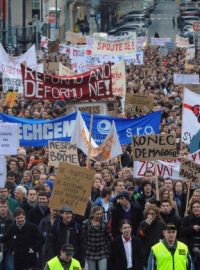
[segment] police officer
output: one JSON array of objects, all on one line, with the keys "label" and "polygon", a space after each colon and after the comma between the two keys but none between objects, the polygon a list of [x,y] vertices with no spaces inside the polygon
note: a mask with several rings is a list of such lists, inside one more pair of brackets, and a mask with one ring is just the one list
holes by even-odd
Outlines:
[{"label": "police officer", "polygon": [[166,224],[166,225],[163,231],[163,236],[164,236],[163,240],[153,246],[152,246],[148,261],[148,265],[147,270],[193,270],[193,264],[190,255],[188,251],[188,248],[184,243],[177,241],[176,237],[177,235],[177,230],[175,225],[173,224]]},{"label": "police officer", "polygon": [[73,258],[74,250],[72,245],[70,244],[64,244],[61,249],[61,252],[59,257],[57,256],[48,261],[45,266],[44,270],[62,270],[66,269],[73,270],[81,270],[81,267],[79,261]]}]

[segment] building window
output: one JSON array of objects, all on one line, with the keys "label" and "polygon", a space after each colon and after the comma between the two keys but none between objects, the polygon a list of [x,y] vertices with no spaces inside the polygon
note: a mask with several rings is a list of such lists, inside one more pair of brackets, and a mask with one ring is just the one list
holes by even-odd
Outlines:
[{"label": "building window", "polygon": [[40,7],[40,0],[32,0],[32,8],[35,9],[39,9]]}]

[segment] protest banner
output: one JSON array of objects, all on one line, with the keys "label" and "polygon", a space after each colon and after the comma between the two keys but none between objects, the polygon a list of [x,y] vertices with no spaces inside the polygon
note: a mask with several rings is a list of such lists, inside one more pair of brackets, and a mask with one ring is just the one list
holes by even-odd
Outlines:
[{"label": "protest banner", "polygon": [[119,54],[117,55],[127,54],[131,54],[136,53],[136,33],[132,33],[131,35],[118,38],[114,39],[105,38],[98,36],[93,36],[93,45],[92,50],[93,54],[110,55],[114,55]]},{"label": "protest banner", "polygon": [[189,38],[184,38],[178,35],[176,35],[175,44],[176,42],[176,47],[181,48],[187,48],[191,46],[189,43]]},{"label": "protest banner", "polygon": [[136,160],[142,161],[157,160],[165,160],[167,159],[172,160],[176,158],[176,139],[174,135],[170,134],[157,134],[159,135],[141,136],[134,136],[133,138],[132,147],[133,159]]},{"label": "protest banner", "polygon": [[180,167],[180,176],[189,181],[197,183],[200,182],[200,165],[190,160],[183,158],[182,159]]},{"label": "protest banner", "polygon": [[[200,139],[196,136],[199,132],[200,128],[200,124],[199,120],[200,118],[199,101],[200,95],[186,88],[184,88],[183,102],[182,121],[182,128],[181,141],[187,145],[188,145],[190,152],[195,152],[197,147],[199,150],[199,143]],[[192,141],[194,145],[191,147],[190,145]],[[192,139],[197,138],[194,140]]]},{"label": "protest banner", "polygon": [[59,166],[59,162],[66,162],[71,164],[78,165],[79,164],[78,159],[77,148],[75,144],[67,143],[69,142],[55,141],[49,141],[48,145],[49,155],[49,165],[58,168]]},{"label": "protest banner", "polygon": [[59,50],[59,41],[53,41],[49,40],[48,43],[48,53],[52,53],[60,51]]},{"label": "protest banner", "polygon": [[65,66],[60,62],[59,63],[59,76],[72,76],[76,74],[76,73],[67,67]]},{"label": "protest banner", "polygon": [[112,77],[112,87],[113,95],[116,96],[124,97],[126,93],[126,77],[125,66],[124,61],[122,61],[116,64],[111,67]]},{"label": "protest banner", "polygon": [[9,106],[11,108],[13,107],[17,97],[17,93],[15,92],[8,92],[6,95],[5,100],[4,98],[3,106]]},{"label": "protest banner", "polygon": [[80,33],[76,33],[69,31],[67,32],[66,33],[66,41],[67,43],[76,44],[86,44],[86,36],[84,36]]},{"label": "protest banner", "polygon": [[22,78],[19,78],[22,76],[18,76],[11,74],[7,73],[3,73],[2,75],[2,79],[3,91],[5,93],[9,91],[9,89],[11,89],[20,93],[23,93],[23,89]]},{"label": "protest banner", "polygon": [[199,84],[199,74],[179,74],[175,73],[174,72],[173,77],[174,84]]},{"label": "protest banner", "polygon": [[6,163],[7,165],[6,158],[4,156],[0,156],[0,188],[5,188],[5,184],[7,176],[7,170]]},{"label": "protest banner", "polygon": [[27,52],[26,52],[22,55],[15,57],[13,57],[7,54],[7,53],[4,49],[1,43],[0,44],[0,57],[1,61],[0,66],[0,72],[15,75],[21,75],[21,63],[31,68],[36,68],[37,64],[37,60],[36,53],[35,45],[33,45],[29,48]]},{"label": "protest banner", "polygon": [[[61,117],[50,120],[27,119],[4,114],[0,114],[0,118],[3,122],[18,123],[20,130],[20,146],[48,146],[48,140],[54,140],[58,141],[60,140],[69,142],[71,139],[72,131],[75,124],[76,117],[77,113],[73,113]],[[139,117],[135,119],[127,119],[123,118],[111,117],[104,115],[94,115],[92,134],[92,136],[97,144],[102,143],[105,139],[110,130],[112,125],[112,121],[114,121],[121,144],[127,144],[131,143],[131,139],[133,135],[155,134],[159,133],[160,122],[161,118],[161,113],[162,112],[158,111],[144,116]],[[88,129],[90,125],[90,114],[82,113],[83,118],[86,124]]]},{"label": "protest banner", "polygon": [[166,43],[171,42],[171,38],[157,38],[151,37],[151,45],[154,46],[165,46]]},{"label": "protest banner", "polygon": [[88,197],[90,196],[91,190],[92,185],[94,180],[95,171],[74,165],[60,162],[53,190],[51,195],[49,207],[56,209],[61,209],[65,205],[71,207],[74,214],[84,215],[88,201]]},{"label": "protest banner", "polygon": [[148,95],[138,94],[133,94],[127,93],[125,99],[125,112],[127,113],[131,112],[136,113],[140,112],[144,114],[148,113],[152,110],[153,106],[153,99],[152,97]]},{"label": "protest banner", "polygon": [[[159,160],[157,162],[157,166],[159,175],[165,178],[177,179],[181,179],[182,178],[179,173],[180,169],[181,159],[181,157],[179,157],[173,160],[167,160],[163,161]],[[151,170],[155,176],[155,172],[154,161],[134,161],[133,172],[133,176],[137,178],[141,178],[145,176],[145,172],[148,170]],[[191,160],[196,163],[200,165],[200,151],[195,152],[195,153],[187,155],[187,159]]]},{"label": "protest banner", "polygon": [[54,101],[62,98],[65,100],[95,100],[108,99],[109,97],[113,97],[112,91],[112,87],[111,64],[106,64],[98,68],[82,74],[78,74],[70,77],[65,76],[53,76],[46,74],[36,72],[22,65],[22,73],[24,88],[24,94],[25,98],[30,99],[34,99],[41,100],[45,99]]},{"label": "protest banner", "polygon": [[17,155],[17,149],[19,146],[19,128],[18,124],[4,123],[0,123],[0,153],[2,153],[4,155]]}]

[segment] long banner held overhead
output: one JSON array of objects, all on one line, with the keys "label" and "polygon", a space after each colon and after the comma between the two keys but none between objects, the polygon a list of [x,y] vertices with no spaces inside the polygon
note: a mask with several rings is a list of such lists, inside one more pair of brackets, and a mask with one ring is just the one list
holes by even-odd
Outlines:
[{"label": "long banner held overhead", "polygon": [[24,86],[24,94],[25,98],[30,99],[34,99],[41,100],[45,99],[50,100],[59,100],[62,98],[65,100],[96,100],[105,99],[112,96],[112,87],[111,64],[105,64],[105,65],[85,73],[76,75],[72,77],[57,76],[53,76],[42,73],[36,72],[33,70],[22,65],[22,74]]},{"label": "long banner held overhead", "polygon": [[[64,141],[71,141],[71,137],[73,129],[75,124],[76,118],[76,113],[72,113],[72,114],[51,120],[43,120],[29,119],[21,118],[3,114],[0,114],[0,117],[4,123],[5,122],[18,123],[20,131],[20,146],[47,146],[49,140]],[[134,119],[128,119],[104,116],[102,115],[94,115],[92,132],[92,136],[97,144],[100,144],[104,141],[110,130],[112,125],[112,121],[114,120],[117,131],[119,138],[121,144],[127,144],[131,143],[132,137],[134,135],[142,135],[159,134],[159,129],[161,116],[161,112],[159,111]],[[90,126],[90,114],[82,113],[82,115],[88,129]]]},{"label": "long banner held overhead", "polygon": [[97,35],[94,35],[93,38],[93,46],[92,50],[93,54],[97,54],[114,55],[119,54],[117,55],[124,54],[132,54],[136,52],[136,33],[132,33],[131,35],[122,37],[112,38],[112,39],[101,37]]}]

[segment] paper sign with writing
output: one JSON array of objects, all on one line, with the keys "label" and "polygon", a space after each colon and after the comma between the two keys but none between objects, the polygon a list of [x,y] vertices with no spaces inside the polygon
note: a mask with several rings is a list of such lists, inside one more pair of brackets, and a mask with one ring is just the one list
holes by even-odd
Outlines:
[{"label": "paper sign with writing", "polygon": [[128,93],[127,95],[126,93],[125,104],[125,112],[128,113],[140,113],[138,112],[145,114],[151,111],[153,107],[153,98],[150,96],[145,95],[141,94],[134,94]]},{"label": "paper sign with writing", "polygon": [[199,84],[199,74],[180,74],[174,73],[173,77],[174,83],[175,84]]},{"label": "paper sign with writing", "polygon": [[48,142],[49,156],[49,165],[53,166],[57,168],[59,167],[59,162],[65,162],[78,165],[79,164],[78,159],[77,149],[76,145],[67,142],[55,141],[50,141]]},{"label": "paper sign with writing", "polygon": [[137,34],[133,33],[129,36],[126,36],[122,38],[115,39],[111,39],[105,38],[98,36],[93,36],[93,50],[92,48],[93,54],[117,55],[116,54],[120,55],[125,54],[132,54],[136,52],[136,35]]},{"label": "paper sign with writing", "polygon": [[10,123],[0,123],[0,153],[2,153],[4,155],[17,155],[17,149],[19,146],[19,126],[18,124]]},{"label": "paper sign with writing", "polygon": [[88,200],[88,198],[90,195],[95,173],[96,172],[84,167],[80,167],[75,165],[60,162],[59,166],[58,171],[56,178],[54,188],[50,200],[50,207],[54,208],[59,209],[65,205],[69,205],[72,209],[74,214],[84,215]]},{"label": "paper sign with writing", "polygon": [[184,38],[178,35],[176,35],[176,41],[175,39],[176,47],[183,48],[187,48],[192,45],[189,44],[189,38]]},{"label": "paper sign with writing", "polygon": [[200,164],[198,164],[193,161],[186,159],[182,158],[180,169],[180,176],[183,177],[183,178],[193,182],[200,182]]},{"label": "paper sign with writing", "polygon": [[98,68],[90,71],[86,73],[79,74],[72,76],[53,76],[46,74],[35,72],[29,68],[22,65],[22,74],[24,86],[24,96],[28,99],[34,99],[41,100],[45,99],[52,100],[60,100],[61,98],[65,100],[97,100],[106,99],[113,96],[112,93],[112,87],[111,66],[110,64],[106,64]]},{"label": "paper sign with writing", "polygon": [[151,37],[151,45],[154,46],[166,46],[164,45],[168,42],[171,42],[171,38],[157,38]]},{"label": "paper sign with writing", "polygon": [[134,136],[133,139],[132,147],[133,159],[136,160],[142,161],[149,160],[172,160],[176,158],[176,138],[174,135],[168,134],[157,134],[159,135],[141,136]]},{"label": "paper sign with writing", "polygon": [[6,166],[6,158],[4,156],[0,156],[0,188],[4,188],[6,179],[7,172],[6,174],[7,171]]},{"label": "paper sign with writing", "polygon": [[116,64],[111,67],[112,75],[112,87],[113,95],[116,96],[124,97],[126,93],[126,77],[125,66],[124,61],[122,61]]}]

